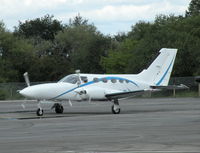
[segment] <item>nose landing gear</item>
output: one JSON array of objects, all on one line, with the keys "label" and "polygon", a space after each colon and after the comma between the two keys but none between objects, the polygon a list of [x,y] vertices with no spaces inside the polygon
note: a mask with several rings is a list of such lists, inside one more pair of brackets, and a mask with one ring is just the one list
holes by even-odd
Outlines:
[{"label": "nose landing gear", "polygon": [[42,108],[38,108],[36,112],[37,116],[43,116],[44,111],[43,110]]},{"label": "nose landing gear", "polygon": [[39,100],[38,103],[38,108],[36,112],[37,116],[43,116],[44,112],[41,106],[41,102]]}]

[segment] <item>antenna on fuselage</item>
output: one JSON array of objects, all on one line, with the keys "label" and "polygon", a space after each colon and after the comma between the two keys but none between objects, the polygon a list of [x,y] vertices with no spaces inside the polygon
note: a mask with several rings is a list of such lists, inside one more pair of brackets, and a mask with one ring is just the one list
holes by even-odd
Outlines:
[{"label": "antenna on fuselage", "polygon": [[77,73],[78,79],[79,79],[77,83],[79,87],[80,83],[81,84],[80,71],[81,70],[75,70],[76,75]]}]

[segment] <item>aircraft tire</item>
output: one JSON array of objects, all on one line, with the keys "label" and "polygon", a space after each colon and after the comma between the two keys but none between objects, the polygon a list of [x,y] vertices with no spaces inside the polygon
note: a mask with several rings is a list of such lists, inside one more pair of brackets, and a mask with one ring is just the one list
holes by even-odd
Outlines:
[{"label": "aircraft tire", "polygon": [[38,108],[36,112],[37,116],[43,116],[44,111],[42,110],[44,109]]},{"label": "aircraft tire", "polygon": [[63,106],[61,104],[57,104],[55,107],[55,112],[58,114],[62,114],[64,110]]},{"label": "aircraft tire", "polygon": [[116,111],[114,108],[114,105],[112,105],[111,109],[113,114],[120,114],[120,109],[119,107]]}]

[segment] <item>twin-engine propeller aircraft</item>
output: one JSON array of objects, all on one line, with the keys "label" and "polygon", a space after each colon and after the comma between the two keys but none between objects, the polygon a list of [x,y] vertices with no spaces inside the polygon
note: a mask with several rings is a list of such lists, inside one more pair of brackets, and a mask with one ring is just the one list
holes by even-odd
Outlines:
[{"label": "twin-engine propeller aircraft", "polygon": [[[113,102],[111,109],[114,114],[120,114],[120,108],[118,100],[120,99],[129,97],[144,93],[148,91],[156,91],[165,88],[170,88],[168,84],[174,63],[177,51],[177,49],[172,49],[162,48],[158,56],[148,68],[143,70],[141,73],[137,74],[85,74],[77,72],[76,74],[72,74],[65,77],[56,83],[49,83],[30,86],[30,84],[27,73],[24,74],[26,82],[28,86],[19,92],[22,95],[28,98],[37,99],[39,103],[42,101],[51,101],[55,102],[52,108],[55,108],[55,113],[63,113],[63,109],[62,102],[67,100],[71,101],[96,100],[104,100]],[[37,113],[38,117],[43,115],[43,111],[42,106],[38,105]],[[184,86],[179,86],[176,88],[181,88]]]}]

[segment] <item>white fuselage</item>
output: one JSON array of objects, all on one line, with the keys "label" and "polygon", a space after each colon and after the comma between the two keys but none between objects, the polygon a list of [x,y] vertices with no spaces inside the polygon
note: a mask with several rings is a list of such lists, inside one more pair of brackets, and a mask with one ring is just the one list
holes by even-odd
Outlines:
[{"label": "white fuselage", "polygon": [[30,86],[20,91],[20,94],[30,98],[41,100],[84,100],[88,99],[95,100],[107,100],[109,95],[114,97],[112,98],[117,98],[112,95],[124,95],[128,93],[142,91],[151,90],[151,86],[167,86],[169,81],[172,70],[174,63],[177,51],[177,49],[172,49],[162,48],[159,55],[157,57],[147,69],[145,69],[140,73],[136,75],[132,74],[128,75],[118,75],[108,74],[104,75],[92,74],[74,74],[66,76],[57,83],[39,84],[41,85]]},{"label": "white fuselage", "polygon": [[[105,96],[106,94],[128,92],[140,90],[149,89],[150,87],[147,83],[139,81],[139,78],[135,75],[108,75],[86,74],[80,74],[80,76],[76,74],[73,74],[68,76],[79,77],[81,81],[77,82],[69,81],[69,79],[65,82],[65,78],[60,81],[56,83],[49,83],[30,86],[20,91],[20,94],[24,95],[26,97],[34,99],[43,100],[77,100],[77,101],[90,99],[93,100],[108,100]],[[82,77],[87,79],[87,81],[81,80]]]}]

